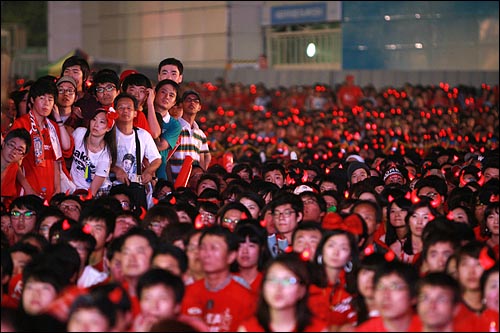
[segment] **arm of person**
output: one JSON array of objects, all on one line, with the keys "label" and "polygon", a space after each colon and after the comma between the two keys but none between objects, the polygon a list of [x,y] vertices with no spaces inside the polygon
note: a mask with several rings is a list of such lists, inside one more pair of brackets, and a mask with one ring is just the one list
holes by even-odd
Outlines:
[{"label": "arm of person", "polygon": [[61,118],[59,111],[58,106],[54,104],[53,113],[54,118],[56,123],[59,128],[60,137],[61,145],[62,150],[69,150],[72,148],[71,137],[66,128],[64,125],[64,123]]},{"label": "arm of person", "polygon": [[155,176],[156,170],[160,167],[161,163],[161,158],[157,159],[156,159],[149,163],[148,167],[143,170],[142,175],[142,183],[145,184],[149,183]]},{"label": "arm of person", "polygon": [[161,129],[160,124],[159,124],[157,119],[154,105],[155,93],[154,89],[148,87],[147,91],[148,95],[147,100],[148,110],[147,115],[147,119],[150,129],[150,133],[155,140],[159,137],[161,133]]},{"label": "arm of person", "polygon": [[210,152],[208,152],[200,154],[200,165],[205,171],[209,167],[211,160],[212,156],[211,156]]},{"label": "arm of person", "polygon": [[62,172],[61,169],[61,162],[62,164],[64,160],[59,160],[54,162],[54,194],[56,193],[60,193],[61,191],[61,177],[60,173]]},{"label": "arm of person", "polygon": [[95,175],[94,178],[91,183],[89,189],[94,196],[98,191],[104,182],[105,181],[105,177]]},{"label": "arm of person", "polygon": [[18,169],[16,177],[17,182],[22,186],[25,192],[25,195],[31,194],[35,194],[38,195],[34,190],[27,180],[24,174],[21,169]]},{"label": "arm of person", "polygon": [[168,142],[168,141],[161,137],[160,137],[156,139],[155,138],[155,142],[157,147],[159,151],[165,150],[171,147],[170,146]]},{"label": "arm of person", "polygon": [[115,173],[116,179],[118,181],[127,185],[131,184],[130,183],[130,179],[129,181],[128,175],[122,168],[118,166],[115,166],[111,168],[111,171]]}]

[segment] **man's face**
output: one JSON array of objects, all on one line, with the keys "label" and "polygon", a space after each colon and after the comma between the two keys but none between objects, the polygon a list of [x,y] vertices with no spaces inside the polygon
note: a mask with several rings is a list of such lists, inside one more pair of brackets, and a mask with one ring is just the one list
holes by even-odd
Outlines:
[{"label": "man's face", "polygon": [[165,79],[169,79],[179,84],[183,81],[183,76],[184,75],[180,74],[179,70],[176,65],[169,64],[162,67],[161,67],[160,71],[158,75],[158,81],[164,80]]},{"label": "man's face", "polygon": [[289,204],[284,204],[276,207],[273,211],[273,222],[277,231],[283,234],[292,233],[295,229],[297,225],[302,219],[302,213],[298,213],[293,209],[291,204],[287,203]]},{"label": "man's face", "polygon": [[137,116],[137,112],[135,109],[133,101],[129,98],[120,98],[115,108],[118,114],[118,121],[125,123],[133,123],[134,118]]},{"label": "man's face", "polygon": [[15,137],[6,142],[3,142],[2,149],[1,153],[4,160],[8,163],[16,163],[20,161],[27,153],[26,144],[22,139]]},{"label": "man's face", "polygon": [[183,109],[183,113],[187,115],[191,115],[196,114],[201,110],[201,102],[199,98],[195,95],[193,94],[189,94],[191,95],[186,96],[183,101],[182,103]]}]

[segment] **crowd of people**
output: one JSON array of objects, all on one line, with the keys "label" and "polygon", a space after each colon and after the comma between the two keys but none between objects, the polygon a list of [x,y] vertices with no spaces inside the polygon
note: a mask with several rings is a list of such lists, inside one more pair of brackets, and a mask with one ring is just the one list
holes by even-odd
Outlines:
[{"label": "crowd of people", "polygon": [[217,331],[333,332],[342,331],[498,331],[499,291],[499,212],[498,85],[475,87],[449,85],[389,87],[377,91],[373,86],[358,87],[350,74],[342,85],[333,86],[317,83],[306,86],[268,88],[262,83],[247,86],[218,79],[214,82],[183,82],[183,63],[174,57],[161,60],[155,80],[131,68],[120,73],[104,68],[92,74],[86,60],[74,55],[63,62],[60,77],[44,76],[9,94],[9,102],[2,109],[1,191],[2,253],[2,331],[58,331],[65,332],[140,331],[144,332]]}]

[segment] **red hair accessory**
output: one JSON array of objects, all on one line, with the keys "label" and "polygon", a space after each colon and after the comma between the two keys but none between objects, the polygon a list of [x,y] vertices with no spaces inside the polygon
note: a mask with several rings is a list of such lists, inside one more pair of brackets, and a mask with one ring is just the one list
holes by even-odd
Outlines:
[{"label": "red hair accessory", "polygon": [[144,219],[146,215],[146,211],[144,207],[142,206],[140,207],[141,209],[140,219]]},{"label": "red hair accessory", "polygon": [[499,195],[497,194],[492,194],[490,197],[489,202],[499,202]]},{"label": "red hair accessory", "polygon": [[66,218],[63,222],[62,227],[63,230],[67,230],[71,227],[67,219]]},{"label": "red hair accessory", "polygon": [[169,202],[171,203],[169,204],[175,205],[176,203],[176,199],[173,195],[172,197]]},{"label": "red hair accessory", "polygon": [[195,221],[194,225],[195,229],[199,230],[200,229],[204,226],[204,222],[201,220],[201,216],[202,215],[198,214],[195,219]]},{"label": "red hair accessory", "polygon": [[83,228],[82,229],[83,232],[87,234],[90,234],[92,229],[92,226],[89,224],[85,224]]},{"label": "red hair accessory", "polygon": [[246,213],[244,212],[242,212],[240,216],[240,219],[244,220],[242,219],[248,219],[248,217]]},{"label": "red hair accessory", "polygon": [[495,260],[491,258],[488,254],[488,247],[486,246],[484,246],[480,252],[479,257],[479,261],[481,266],[486,270],[487,270],[494,266],[495,264]]},{"label": "red hair accessory", "polygon": [[310,260],[311,256],[311,251],[309,249],[305,249],[305,250],[301,252],[300,257],[301,260],[306,261],[306,262]]},{"label": "red hair accessory", "polygon": [[265,219],[262,219],[260,222],[260,224],[264,229],[267,225],[267,223]]},{"label": "red hair accessory", "polygon": [[107,124],[107,128],[111,129],[114,125],[115,121],[118,117],[119,116],[115,109],[113,107],[109,107],[108,111],[106,112]]},{"label": "red hair accessory", "polygon": [[366,247],[365,248],[363,252],[364,252],[365,256],[368,256],[374,253],[375,253],[375,249],[373,245],[374,244],[371,244]]},{"label": "red hair accessory", "polygon": [[119,303],[123,295],[123,294],[122,290],[117,287],[108,294],[108,298],[112,303],[117,304]]},{"label": "red hair accessory", "polygon": [[391,250],[389,250],[384,256],[385,260],[388,262],[392,262],[395,258],[396,257],[394,252]]},{"label": "red hair accessory", "polygon": [[154,205],[155,205],[160,201],[158,199],[153,197],[152,200]]},{"label": "red hair accessory", "polygon": [[43,205],[47,207],[50,206],[50,205],[47,199],[45,199],[43,203]]}]

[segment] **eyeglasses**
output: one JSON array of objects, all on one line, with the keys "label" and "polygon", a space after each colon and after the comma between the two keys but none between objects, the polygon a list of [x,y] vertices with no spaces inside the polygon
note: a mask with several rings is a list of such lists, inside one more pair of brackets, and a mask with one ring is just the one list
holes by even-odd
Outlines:
[{"label": "eyeglasses", "polygon": [[391,283],[387,285],[381,284],[377,285],[376,288],[377,291],[388,291],[386,290],[393,291],[403,291],[408,289],[408,286],[404,284],[400,283]]},{"label": "eyeglasses", "polygon": [[223,221],[223,223],[230,224],[236,224],[240,221],[238,219],[224,218]]},{"label": "eyeglasses", "polygon": [[276,285],[280,285],[284,287],[285,287],[298,284],[299,282],[299,280],[298,279],[294,277],[284,278],[276,278],[270,277],[272,278],[266,278],[265,281],[266,282],[270,284]]},{"label": "eyeglasses", "polygon": [[316,204],[317,202],[316,200],[312,199],[307,199],[303,201],[303,204],[306,205]]},{"label": "eyeglasses", "polygon": [[452,302],[453,301],[451,298],[444,296],[439,296],[435,298],[431,298],[430,296],[423,294],[424,295],[419,295],[418,300],[419,303],[429,303],[444,304],[448,304]]},{"label": "eyeglasses", "polygon": [[282,212],[276,211],[273,213],[273,217],[277,219],[279,219],[282,215],[287,218],[291,216],[291,215],[295,213],[295,211],[290,209],[289,209]]},{"label": "eyeglasses", "polygon": [[71,89],[71,88],[69,89],[58,89],[58,93],[61,94],[66,94],[71,95],[75,94],[75,89]]},{"label": "eyeglasses", "polygon": [[24,155],[26,150],[19,147],[15,147],[17,146],[12,142],[8,142],[7,144],[6,142],[7,149],[8,147],[11,151],[12,149],[14,153],[20,155]]},{"label": "eyeglasses", "polygon": [[29,218],[33,217],[37,214],[36,213],[35,211],[28,211],[24,212],[16,211],[11,211],[11,217],[15,218],[19,218],[21,216],[25,216],[23,217]]},{"label": "eyeglasses", "polygon": [[200,102],[200,100],[196,98],[188,98],[184,99],[184,102],[191,103],[199,104]]},{"label": "eyeglasses", "polygon": [[422,195],[432,198],[430,199],[433,199],[439,194],[435,192],[430,192]]},{"label": "eyeglasses", "polygon": [[97,93],[103,93],[105,91],[110,92],[117,88],[116,87],[111,85],[104,87],[97,87],[96,90]]},{"label": "eyeglasses", "polygon": [[80,208],[78,206],[74,205],[61,204],[59,207],[61,210],[75,211],[80,211]]},{"label": "eyeglasses", "polygon": [[159,228],[163,227],[167,224],[169,223],[164,223],[157,221],[151,221],[149,224],[150,228]]},{"label": "eyeglasses", "polygon": [[212,214],[204,212],[200,213],[201,218],[211,220],[215,219],[215,216]]},{"label": "eyeglasses", "polygon": [[120,201],[120,203],[123,209],[124,208],[128,208],[130,207],[130,203],[126,201]]}]

